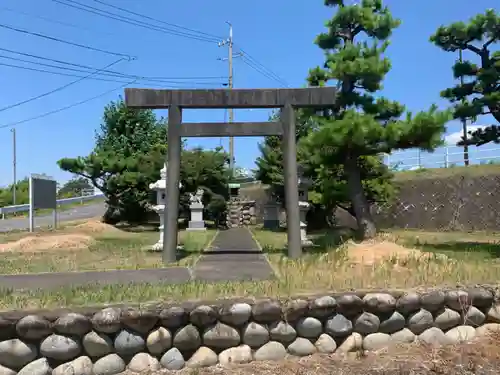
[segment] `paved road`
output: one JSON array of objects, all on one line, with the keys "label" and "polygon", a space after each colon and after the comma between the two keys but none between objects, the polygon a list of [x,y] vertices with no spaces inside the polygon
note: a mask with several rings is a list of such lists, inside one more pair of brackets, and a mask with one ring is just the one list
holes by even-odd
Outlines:
[{"label": "paved road", "polygon": [[[100,216],[105,212],[104,202],[102,202],[92,204],[74,207],[68,210],[58,212],[58,218],[59,222],[92,218],[95,217]],[[27,217],[21,218],[10,218],[3,220],[0,217],[0,232],[6,232],[14,230],[25,230],[29,228],[29,221]],[[36,216],[35,221],[35,227],[44,227],[51,226],[53,221],[51,213],[48,215],[44,215]]]}]

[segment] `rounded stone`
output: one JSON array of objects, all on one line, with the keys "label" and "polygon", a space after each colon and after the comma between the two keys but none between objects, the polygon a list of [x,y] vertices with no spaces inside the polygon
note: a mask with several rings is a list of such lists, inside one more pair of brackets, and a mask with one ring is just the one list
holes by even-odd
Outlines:
[{"label": "rounded stone", "polygon": [[432,313],[440,310],[444,307],[445,303],[445,297],[446,297],[444,292],[440,290],[435,290],[437,291],[432,291],[424,294],[420,296],[420,301],[422,308]]},{"label": "rounded stone", "polygon": [[352,316],[357,315],[363,311],[363,301],[358,295],[348,293],[340,296],[336,298],[337,306],[337,311],[344,315]]},{"label": "rounded stone", "polygon": [[15,369],[19,369],[26,365],[32,361],[36,358],[38,354],[37,349],[34,345],[24,343],[24,342],[18,339],[11,339],[0,342],[0,364],[9,368]]},{"label": "rounded stone", "polygon": [[310,304],[309,309],[309,315],[321,319],[325,318],[333,314],[337,305],[335,298],[328,296],[325,296],[314,299]]},{"label": "rounded stone", "polygon": [[338,338],[346,337],[350,335],[353,331],[353,325],[351,321],[341,314],[337,314],[327,320],[325,325],[325,329],[326,333],[327,333],[333,337]]},{"label": "rounded stone", "polygon": [[491,323],[500,323],[500,305],[498,304],[495,305],[491,307],[492,308],[487,309],[486,313],[487,321]]},{"label": "rounded stone", "polygon": [[272,323],[269,327],[270,340],[279,342],[285,345],[289,344],[295,340],[297,336],[297,332],[293,326],[283,321],[282,321]]},{"label": "rounded stone", "polygon": [[145,373],[143,372],[149,373],[155,371],[161,370],[161,365],[159,361],[154,357],[147,353],[138,353],[133,356],[129,363],[127,367],[130,371],[137,373]]},{"label": "rounded stone", "polygon": [[222,323],[218,323],[212,327],[205,330],[202,337],[203,345],[215,349],[222,350],[240,345],[241,340],[239,332],[234,328]]},{"label": "rounded stone", "polygon": [[467,290],[472,305],[481,308],[485,308],[490,307],[493,303],[494,299],[494,295],[492,291],[484,288],[471,288]]},{"label": "rounded stone", "polygon": [[387,293],[369,293],[364,296],[363,301],[366,310],[370,312],[378,314],[379,313],[387,313],[395,310],[396,306],[396,299],[391,295]]},{"label": "rounded stone", "polygon": [[94,363],[93,370],[94,375],[116,375],[125,371],[126,365],[123,359],[119,355],[115,354],[111,354],[99,359]]},{"label": "rounded stone", "polygon": [[286,349],[283,344],[275,341],[270,341],[265,344],[254,352],[254,359],[258,361],[278,361],[283,359],[286,357],[287,353]]},{"label": "rounded stone", "polygon": [[0,375],[16,375],[17,373],[18,372],[11,369],[4,366],[0,365]]},{"label": "rounded stone", "polygon": [[267,329],[263,325],[253,322],[251,322],[245,326],[242,332],[242,343],[248,345],[253,348],[259,348],[270,340],[270,335]]},{"label": "rounded stone", "polygon": [[234,326],[240,326],[248,322],[251,316],[252,312],[252,308],[249,304],[245,303],[236,303],[229,306],[222,307],[219,313],[219,320],[223,323],[228,324]]},{"label": "rounded stone", "polygon": [[113,343],[111,339],[106,335],[102,333],[92,331],[85,335],[82,340],[82,344],[84,349],[86,353],[92,357],[102,357],[113,352]]},{"label": "rounded stone", "polygon": [[290,354],[301,357],[314,354],[317,350],[313,343],[309,340],[305,338],[299,337],[297,339],[288,346],[287,350]]},{"label": "rounded stone", "polygon": [[268,300],[263,300],[265,301],[260,301],[255,304],[252,309],[252,315],[254,320],[259,323],[271,323],[282,319],[282,313],[281,306],[278,301]]},{"label": "rounded stone", "polygon": [[16,326],[14,322],[10,320],[0,317],[0,341],[2,341],[16,338]]},{"label": "rounded stone", "polygon": [[456,344],[468,341],[472,341],[476,336],[476,331],[473,327],[464,325],[460,326],[458,326],[449,330],[445,334],[451,341],[452,343]]},{"label": "rounded stone", "polygon": [[207,347],[200,347],[192,356],[187,362],[186,365],[187,368],[200,368],[212,366],[216,365],[218,362],[218,357],[216,353],[211,349]]},{"label": "rounded stone", "polygon": [[462,319],[461,315],[457,311],[447,308],[444,309],[444,310],[437,314],[434,321],[434,325],[438,328],[444,331],[452,328],[459,325],[461,323]]},{"label": "rounded stone", "polygon": [[407,322],[407,326],[414,334],[419,335],[427,329],[432,327],[434,323],[433,317],[431,313],[426,310],[422,309],[409,316]]},{"label": "rounded stone", "polygon": [[412,331],[407,328],[403,328],[403,329],[399,331],[392,334],[391,337],[393,342],[396,343],[406,344],[407,343],[412,343],[416,340],[416,336]]},{"label": "rounded stone", "polygon": [[465,323],[465,325],[470,325],[474,327],[476,327],[480,326],[485,322],[486,318],[485,314],[476,307],[474,306],[470,306],[466,313],[464,317]]},{"label": "rounded stone", "polygon": [[75,313],[70,313],[58,318],[54,323],[53,327],[56,332],[62,334],[78,336],[82,336],[91,331],[92,327],[92,324],[89,318],[81,314]]},{"label": "rounded stone", "polygon": [[136,354],[144,350],[146,345],[145,341],[142,336],[134,332],[124,329],[118,333],[114,340],[114,346],[116,353],[122,356],[131,356]]},{"label": "rounded stone", "polygon": [[283,316],[285,321],[291,322],[295,322],[307,316],[309,308],[309,304],[307,300],[298,299],[296,300],[291,300],[287,302],[283,310]]},{"label": "rounded stone", "polygon": [[80,355],[82,350],[79,341],[69,337],[56,334],[52,334],[43,340],[40,345],[40,354],[45,357],[61,361],[68,361],[73,359]]},{"label": "rounded stone", "polygon": [[496,323],[487,323],[477,328],[476,331],[477,336],[489,336],[494,334],[498,334],[500,331],[500,324]]},{"label": "rounded stone", "polygon": [[314,339],[318,338],[321,334],[323,329],[322,323],[318,319],[311,317],[306,317],[299,320],[296,326],[296,328],[298,335],[305,338]]},{"label": "rounded stone", "polygon": [[443,331],[436,327],[432,327],[427,329],[418,336],[418,341],[419,341],[428,345],[436,347],[444,345],[451,344],[452,343],[451,339],[446,336]]},{"label": "rounded stone", "polygon": [[46,358],[40,358],[28,364],[20,370],[17,374],[20,375],[50,375],[52,374],[52,370],[48,361]]},{"label": "rounded stone", "polygon": [[466,310],[470,304],[471,301],[467,292],[462,290],[452,290],[446,292],[445,300],[446,306],[458,312],[461,312]]},{"label": "rounded stone", "polygon": [[151,311],[146,310],[132,309],[122,310],[121,318],[122,324],[132,330],[142,334],[146,334],[155,326],[158,321],[158,315],[157,315]]},{"label": "rounded stone", "polygon": [[90,358],[86,356],[81,356],[70,362],[62,364],[57,367],[52,371],[52,375],[93,375],[93,364]]},{"label": "rounded stone", "polygon": [[391,344],[392,340],[391,335],[385,333],[377,332],[378,333],[373,333],[366,336],[363,340],[363,349],[373,351],[379,350],[387,347]]},{"label": "rounded stone", "polygon": [[170,349],[161,357],[160,362],[161,365],[168,370],[178,370],[182,369],[185,365],[185,361],[183,356],[181,352],[176,348],[174,347]]},{"label": "rounded stone", "polygon": [[99,332],[106,333],[114,333],[118,332],[121,328],[121,310],[117,308],[113,308],[109,307],[111,308],[106,308],[95,313],[91,320],[94,329]]},{"label": "rounded stone", "polygon": [[165,352],[172,347],[172,336],[169,330],[163,327],[159,327],[153,331],[147,336],[146,343],[149,352],[155,355],[161,354]]},{"label": "rounded stone", "polygon": [[39,340],[46,337],[52,333],[51,325],[49,321],[39,316],[35,315],[27,315],[19,320],[16,325],[16,330],[18,335],[22,338],[30,340]]},{"label": "rounded stone", "polygon": [[360,333],[354,332],[346,338],[345,339],[340,345],[337,349],[337,352],[344,353],[353,352],[357,352],[361,350],[363,346],[363,338]]},{"label": "rounded stone", "polygon": [[406,321],[405,317],[399,312],[395,311],[388,316],[384,316],[384,319],[380,322],[379,331],[383,333],[391,334],[401,330],[405,327]]},{"label": "rounded stone", "polygon": [[161,325],[169,329],[175,330],[178,328],[187,324],[189,320],[189,316],[185,310],[181,307],[176,306],[172,306],[164,309],[161,311],[159,317]]},{"label": "rounded stone", "polygon": [[205,328],[213,324],[217,321],[217,314],[215,310],[211,307],[206,305],[201,305],[194,308],[191,312],[189,318],[191,323],[200,328]]},{"label": "rounded stone", "polygon": [[317,340],[316,341],[314,345],[319,353],[324,353],[329,354],[335,352],[337,345],[334,339],[330,336],[326,334],[321,334]]},{"label": "rounded stone", "polygon": [[200,334],[197,328],[191,324],[179,329],[174,335],[173,344],[176,347],[180,350],[185,351],[189,351],[198,349],[200,347],[202,342]]},{"label": "rounded stone", "polygon": [[354,320],[354,331],[362,334],[366,335],[377,332],[379,328],[380,324],[380,320],[377,315],[368,312],[364,312]]},{"label": "rounded stone", "polygon": [[251,348],[247,345],[240,345],[240,346],[229,348],[223,351],[219,354],[218,358],[219,364],[225,366],[229,366],[235,364],[239,364],[250,363],[252,360],[252,352]]},{"label": "rounded stone", "polygon": [[404,315],[408,315],[417,311],[420,309],[420,294],[413,292],[407,292],[397,300],[396,307],[397,311]]}]

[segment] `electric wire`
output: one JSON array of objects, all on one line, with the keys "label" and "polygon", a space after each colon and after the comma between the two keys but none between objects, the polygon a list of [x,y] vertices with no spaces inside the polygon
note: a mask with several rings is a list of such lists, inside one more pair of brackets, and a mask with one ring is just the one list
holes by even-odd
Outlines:
[{"label": "electric wire", "polygon": [[107,91],[101,93],[97,95],[75,103],[48,112],[22,120],[6,124],[0,125],[0,129],[5,128],[12,127],[42,118],[67,110],[86,103],[99,98],[116,91],[121,89],[129,85],[134,83],[136,81],[131,81],[126,83]]},{"label": "electric wire", "polygon": [[[65,89],[82,81],[96,74],[100,70],[96,70],[90,74],[82,77],[76,80],[70,82],[62,86],[60,86],[54,89],[22,101],[14,103],[10,105],[0,108],[0,112],[11,109],[30,102],[37,100],[55,93]],[[121,58],[105,66],[103,69],[113,66],[124,60],[125,59]]]},{"label": "electric wire", "polygon": [[[100,74],[108,73],[113,76],[146,80],[188,80],[219,79],[227,79],[223,76],[205,76],[175,77],[149,76],[140,76],[127,74],[116,71],[106,69],[102,69]],[[96,68],[91,66],[60,60],[18,51],[13,50],[0,47],[0,51],[1,51],[42,60],[54,62],[59,64],[72,66],[90,70],[95,70]],[[70,69],[65,67],[61,67],[49,64],[15,58],[8,56],[0,56],[0,57],[13,60],[31,63],[50,67],[54,67],[62,69]],[[74,70],[78,72],[83,70]]]},{"label": "electric wire", "polygon": [[135,59],[132,56],[125,54],[110,51],[97,48],[90,46],[72,42],[68,41],[55,37],[35,32],[33,32],[4,24],[0,24],[0,28],[2,28],[21,33],[42,38],[45,39],[57,42],[82,48],[93,51],[115,56],[122,57],[126,58],[130,60]]},{"label": "electric wire", "polygon": [[[166,84],[174,85],[172,84],[178,84],[179,86],[170,86],[173,87],[191,87],[194,85],[225,85],[225,82],[192,82],[160,81],[153,81],[156,83],[145,81],[147,82],[143,82],[139,79],[136,80],[143,85],[155,87],[156,86],[163,86]],[[0,66],[3,66],[18,69],[36,72],[55,75],[61,76],[83,78],[84,76],[69,73],[65,73],[34,68],[19,65],[0,63]],[[91,80],[107,82],[125,82],[122,80],[108,78],[93,77],[89,77],[86,79]],[[187,86],[180,86],[185,84]]]},{"label": "electric wire", "polygon": [[216,43],[219,41],[212,38],[205,37],[201,35],[195,35],[161,26],[156,25],[114,13],[74,1],[64,0],[66,1],[58,0],[52,0],[52,1],[62,5],[104,17],[132,25],[155,31],[158,31],[166,34],[178,36],[210,43]]},{"label": "electric wire", "polygon": [[[82,69],[60,66],[33,61],[2,55],[0,53],[0,59],[5,59],[32,64],[45,67],[53,68],[65,71],[70,71],[82,73],[89,73],[89,70],[93,71],[97,70],[96,75],[113,77],[117,78],[134,79],[147,82],[168,83],[182,83],[178,81],[182,79],[186,80],[199,79],[204,79],[200,77],[196,78],[189,77],[179,78],[172,77],[168,78],[158,77],[145,77],[126,74],[105,69],[100,69],[93,67],[77,64],[73,64],[85,68]],[[190,85],[220,84],[224,84],[218,81],[216,82],[207,81],[201,82],[190,81]],[[22,68],[22,66],[7,64],[0,64],[4,66],[18,67]],[[59,74],[65,76],[82,77],[74,74]],[[57,75],[59,72],[48,71]],[[32,70],[36,72],[40,70]]]},{"label": "electric wire", "polygon": [[185,30],[187,31],[204,35],[215,40],[215,41],[219,41],[224,38],[219,36],[190,28],[163,21],[143,14],[131,11],[122,7],[119,7],[101,0],[91,0],[100,4],[119,10],[126,13],[130,14],[147,19],[169,26]]},{"label": "electric wire", "polygon": [[268,78],[275,81],[284,87],[291,87],[284,79],[260,62],[247,52],[239,47],[243,62],[257,71]]}]

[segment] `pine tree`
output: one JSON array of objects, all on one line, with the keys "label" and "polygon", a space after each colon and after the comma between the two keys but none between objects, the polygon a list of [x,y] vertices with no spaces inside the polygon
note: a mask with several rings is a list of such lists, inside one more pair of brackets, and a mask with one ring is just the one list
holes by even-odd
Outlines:
[{"label": "pine tree", "polygon": [[324,86],[330,81],[334,82],[339,90],[334,107],[317,114],[316,120],[321,125],[305,139],[304,145],[311,155],[311,160],[325,169],[342,166],[347,180],[347,189],[362,238],[373,238],[376,234],[376,228],[370,210],[370,206],[362,176],[362,160],[369,156],[375,157],[381,153],[388,153],[396,149],[406,149],[416,147],[430,151],[442,143],[441,136],[450,117],[448,112],[439,111],[435,105],[427,111],[414,114],[409,112],[405,113],[405,107],[398,102],[389,100],[376,93],[382,89],[382,81],[391,68],[390,61],[385,55],[393,29],[399,27],[400,21],[393,18],[388,8],[384,6],[381,0],[362,0],[360,4],[348,5],[342,0],[325,0],[325,5],[336,9],[335,13],[326,25],[328,30],[317,37],[316,44],[325,51],[326,60],[323,66],[311,70],[309,76],[309,85],[314,86]]},{"label": "pine tree", "polygon": [[500,43],[500,14],[489,8],[485,13],[474,16],[467,24],[463,22],[457,22],[447,26],[441,26],[430,39],[435,45],[448,52],[462,51],[476,58],[477,63],[468,60],[456,62],[453,67],[453,74],[456,79],[460,78],[466,81],[464,85],[458,84],[443,91],[440,96],[449,100],[453,105],[453,115],[455,119],[471,119],[475,121],[479,116],[491,115],[496,123],[471,133],[471,138],[467,140],[469,144],[482,145],[492,141],[500,144],[500,51],[491,50],[495,45]]}]

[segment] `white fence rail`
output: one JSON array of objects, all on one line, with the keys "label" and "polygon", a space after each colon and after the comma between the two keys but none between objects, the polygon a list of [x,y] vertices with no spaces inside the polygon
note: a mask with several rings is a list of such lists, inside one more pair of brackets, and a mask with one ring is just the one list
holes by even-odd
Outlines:
[{"label": "white fence rail", "polygon": [[[57,205],[60,206],[77,203],[82,203],[102,198],[105,196],[102,194],[95,194],[93,195],[89,195],[77,197],[67,198],[57,200]],[[5,215],[8,214],[23,212],[29,212],[29,204],[24,204],[22,205],[15,205],[0,207],[0,214],[3,220],[5,219]]]},{"label": "white fence rail", "polygon": [[[395,152],[389,155],[384,155],[384,162],[389,166],[397,170],[411,170],[423,168],[447,168],[457,166],[464,165],[464,152],[462,147],[452,146],[439,147],[435,152],[425,152],[417,149]],[[490,147],[486,146],[476,147],[471,145],[468,152],[470,164],[477,164],[500,163],[500,147],[497,145],[491,145]]]}]

